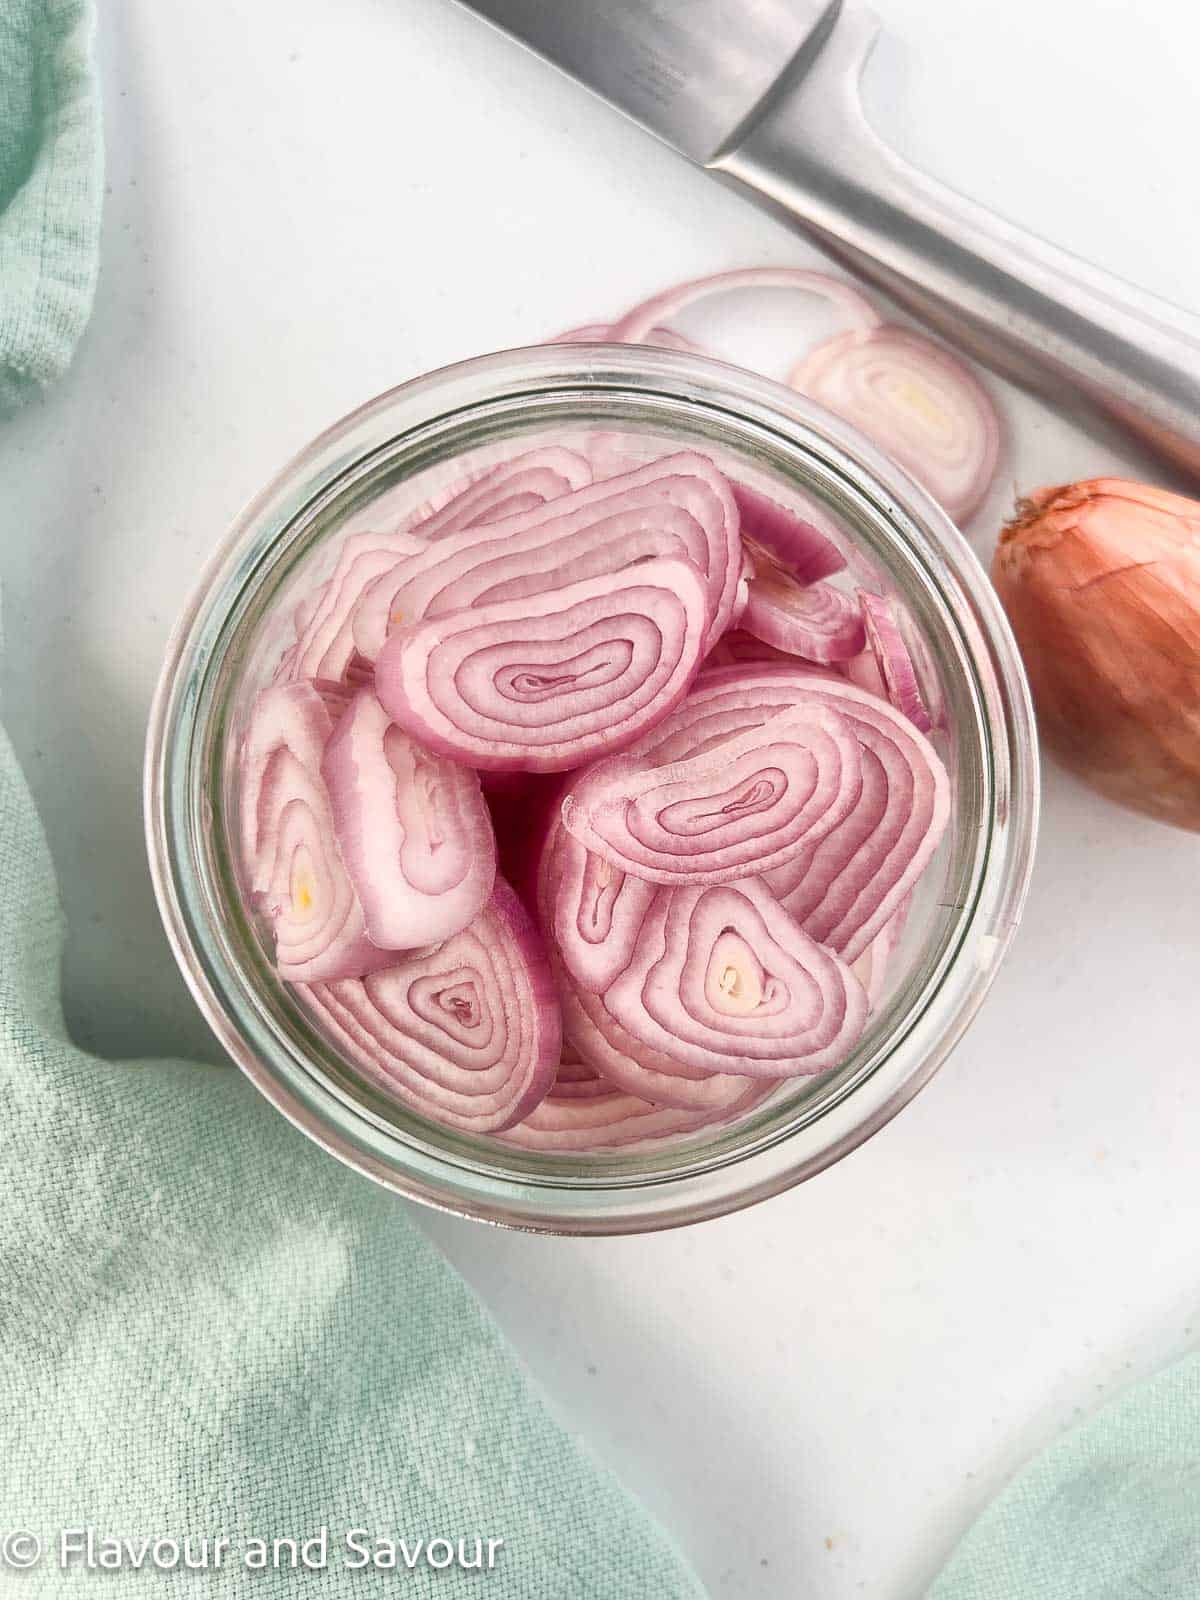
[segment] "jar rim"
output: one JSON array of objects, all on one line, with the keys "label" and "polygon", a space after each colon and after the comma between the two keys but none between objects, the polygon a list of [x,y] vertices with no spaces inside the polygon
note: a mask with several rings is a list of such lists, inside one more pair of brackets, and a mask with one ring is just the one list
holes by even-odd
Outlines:
[{"label": "jar rim", "polygon": [[[185,979],[221,1043],[259,1089],[296,1125],[333,1155],[398,1192],[443,1210],[533,1231],[595,1234],[642,1231],[686,1224],[746,1206],[816,1174],[880,1129],[932,1077],[977,1012],[1019,921],[1032,865],[1039,801],[1038,764],[1028,686],[1006,618],[979,562],[945,512],[908,475],[841,419],[769,379],[692,353],[625,346],[571,344],[498,352],[426,374],[368,401],[313,440],[245,507],[209,561],[171,637],[151,712],[146,750],[145,819],[151,873],[166,931]],[[246,1001],[248,980],[215,918],[210,866],[198,846],[210,772],[202,759],[209,677],[229,639],[230,617],[324,500],[371,470],[374,460],[433,427],[461,427],[473,416],[515,414],[534,400],[554,406],[614,394],[705,413],[718,425],[763,428],[866,495],[931,583],[976,675],[990,776],[976,895],[961,911],[939,980],[892,1032],[877,1064],[811,1121],[753,1140],[677,1170],[654,1165],[627,1181],[550,1175],[514,1150],[512,1171],[386,1129],[332,1084]]]}]

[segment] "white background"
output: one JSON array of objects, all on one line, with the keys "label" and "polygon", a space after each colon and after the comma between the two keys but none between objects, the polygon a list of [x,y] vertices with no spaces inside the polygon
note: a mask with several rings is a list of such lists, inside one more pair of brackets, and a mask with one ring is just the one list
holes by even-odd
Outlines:
[{"label": "white background", "polygon": [[[95,318],[72,374],[42,403],[3,428],[4,711],[49,830],[70,921],[66,1000],[79,1039],[110,1054],[215,1052],[175,973],[152,904],[140,839],[139,752],[153,679],[170,624],[206,555],[242,502],[316,431],[364,398],[423,369],[612,313],[673,278],[735,265],[813,260],[808,248],[445,0],[128,0],[106,7],[102,46],[110,155],[103,272]],[[1051,769],[1039,866],[1025,925],[984,1013],[946,1070],[886,1132],[816,1182],[748,1213],[673,1235],[607,1242],[548,1241],[422,1218],[490,1304],[567,1419],[662,1517],[718,1597],[899,1597],[919,1594],[976,1511],[1027,1455],[1122,1384],[1192,1345],[1200,1245],[1200,1077],[1196,840],[1119,812]],[[1194,103],[1200,12],[1178,0],[1132,9],[1123,0],[878,0],[888,26],[865,89],[876,122],[904,151],[965,190],[1111,267],[1199,310]],[[1015,434],[1002,482],[970,534],[985,552],[1015,488],[1113,469],[1163,474],[1135,456],[1122,458],[997,385]],[[809,306],[784,298],[715,308],[706,330],[732,354],[753,319],[757,357],[778,373],[822,324]]]}]

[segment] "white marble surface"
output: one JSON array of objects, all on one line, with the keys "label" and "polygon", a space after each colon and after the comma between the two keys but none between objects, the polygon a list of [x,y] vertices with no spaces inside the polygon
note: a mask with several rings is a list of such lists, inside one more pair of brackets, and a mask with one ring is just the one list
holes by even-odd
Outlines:
[{"label": "white marble surface", "polygon": [[[153,678],[169,626],[203,558],[241,502],[305,439],[363,398],[420,370],[617,310],[664,281],[737,264],[809,261],[806,247],[443,0],[127,0],[105,8],[103,48],[110,154],[104,264],[96,315],[72,374],[47,400],[1,430],[4,713],[44,812],[70,918],[67,1001],[78,1037],[106,1053],[214,1052],[161,939],[141,852],[139,751]],[[427,1226],[489,1302],[566,1417],[662,1516],[717,1596],[895,1600],[917,1594],[977,1509],[1028,1453],[1121,1384],[1195,1342],[1200,1082],[1196,841],[1119,813],[1052,769],[1038,871],[1024,929],[987,1008],[948,1068],[891,1127],[830,1174],[755,1211],[674,1235],[605,1242],[540,1241],[433,1218]],[[1139,9],[1106,0],[877,0],[889,26],[867,86],[876,120],[909,153],[976,196],[1200,310],[1193,104],[1200,15],[1182,0]],[[1006,392],[1015,438],[1003,482],[972,535],[984,550],[1013,487],[1113,468],[1151,472]],[[779,300],[741,351],[782,369],[811,312]],[[732,353],[740,306],[709,325]]]}]

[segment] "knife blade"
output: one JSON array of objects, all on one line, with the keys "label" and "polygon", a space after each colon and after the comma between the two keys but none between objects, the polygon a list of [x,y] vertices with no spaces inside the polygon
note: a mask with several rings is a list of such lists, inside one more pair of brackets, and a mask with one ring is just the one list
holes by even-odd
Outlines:
[{"label": "knife blade", "polygon": [[626,114],[697,163],[707,164],[787,73],[801,69],[807,53],[819,46],[842,0],[601,0],[469,0],[471,8],[623,110]]},{"label": "knife blade", "polygon": [[878,31],[877,19],[857,0],[460,0],[608,100],[694,162],[810,235],[824,249],[885,289],[923,320],[1002,373],[1072,409],[1091,408],[1193,474],[1200,474],[1200,319],[1036,237],[911,167],[879,139],[862,112],[857,83]]}]

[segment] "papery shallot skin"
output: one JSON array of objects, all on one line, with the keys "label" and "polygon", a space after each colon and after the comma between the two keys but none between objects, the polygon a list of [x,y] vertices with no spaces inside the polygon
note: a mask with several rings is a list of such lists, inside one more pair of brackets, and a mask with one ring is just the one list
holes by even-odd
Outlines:
[{"label": "papery shallot skin", "polygon": [[993,563],[993,578],[1021,649],[1043,737],[1064,762],[1107,796],[1133,809],[1184,829],[1200,830],[1200,502],[1129,480],[1102,478],[1039,491],[1020,504],[1015,519],[1003,530]]},{"label": "papery shallot skin", "polygon": [[277,971],[288,982],[361,976],[391,962],[395,953],[377,946],[367,935],[362,908],[338,848],[330,802],[321,774],[321,761],[332,725],[325,700],[314,684],[296,683],[271,686],[256,699],[242,745],[240,763],[240,851],[253,902],[271,925]]},{"label": "papery shallot skin", "polygon": [[301,999],[338,1048],[376,1085],[418,1113],[464,1133],[495,1133],[518,1123],[540,1103],[553,1084],[561,1049],[561,1025],[545,949],[528,915],[506,882],[497,878],[492,899],[472,924],[433,952],[396,961],[366,979],[296,986]]},{"label": "papery shallot skin", "polygon": [[371,689],[362,689],[353,696],[325,745],[321,769],[330,798],[339,847],[362,904],[368,934],[377,945],[396,950],[422,948],[448,939],[471,923],[492,895],[496,872],[496,843],[477,775],[469,769],[428,752],[393,723]]},{"label": "papery shallot skin", "polygon": [[688,560],[661,559],[642,562],[616,575],[568,583],[527,597],[453,611],[391,635],[375,668],[377,694],[393,720],[428,748],[483,770],[562,771],[633,742],[680,701],[702,660],[708,632],[708,584]]}]

